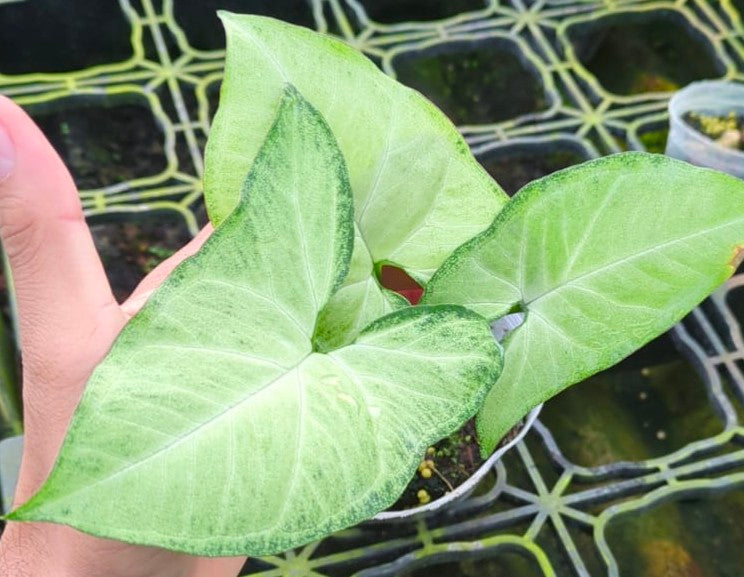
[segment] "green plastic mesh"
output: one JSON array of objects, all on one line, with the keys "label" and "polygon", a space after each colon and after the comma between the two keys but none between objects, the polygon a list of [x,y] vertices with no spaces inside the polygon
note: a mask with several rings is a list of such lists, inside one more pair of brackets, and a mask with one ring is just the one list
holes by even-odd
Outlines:
[{"label": "green plastic mesh", "polygon": [[[680,0],[675,2],[550,0],[303,0],[245,1],[127,0],[93,3],[77,12],[66,3],[37,0],[0,0],[0,91],[27,107],[62,151],[77,180],[86,214],[92,219],[134,219],[142,215],[176,214],[193,235],[204,220],[201,202],[202,152],[217,99],[224,57],[223,38],[213,10],[220,8],[278,16],[342,37],[372,57],[383,70],[425,93],[457,123],[478,158],[510,192],[539,175],[589,158],[629,149],[663,152],[666,136],[666,104],[673,90],[703,77],[744,81],[744,1]],[[548,403],[535,429],[498,466],[476,494],[439,517],[401,525],[362,525],[294,552],[250,561],[245,571],[261,576],[376,577],[559,575],[740,576],[744,565],[744,446],[744,347],[738,319],[744,318],[744,276],[737,276],[671,332],[613,371],[591,379]]]}]

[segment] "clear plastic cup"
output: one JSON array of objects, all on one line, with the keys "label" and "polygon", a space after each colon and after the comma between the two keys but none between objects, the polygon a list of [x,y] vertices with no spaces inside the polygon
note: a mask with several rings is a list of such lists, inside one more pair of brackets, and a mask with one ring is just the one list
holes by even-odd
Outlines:
[{"label": "clear plastic cup", "polygon": [[676,93],[669,102],[670,130],[666,148],[666,155],[700,166],[716,169],[744,179],[744,151],[725,147],[697,130],[686,122],[683,117],[688,112],[719,116],[726,116],[732,111],[739,115],[744,115],[744,84],[734,83],[726,81],[701,81],[690,84]]}]

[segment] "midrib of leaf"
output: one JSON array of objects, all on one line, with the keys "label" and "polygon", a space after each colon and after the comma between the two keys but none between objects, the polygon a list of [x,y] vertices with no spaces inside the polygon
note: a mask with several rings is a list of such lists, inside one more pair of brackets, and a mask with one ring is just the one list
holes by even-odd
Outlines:
[{"label": "midrib of leaf", "polygon": [[393,129],[396,105],[394,103],[390,108],[390,124],[386,132],[386,136],[385,146],[382,157],[377,164],[377,168],[373,185],[368,193],[356,219],[359,224],[358,228],[361,234],[362,225],[366,212],[378,193],[378,191],[384,170],[389,160],[391,151],[390,146]]},{"label": "midrib of leaf", "polygon": [[[441,397],[427,393],[423,391],[412,391],[401,386],[390,380],[382,378],[377,375],[366,373],[359,371],[354,371],[343,361],[331,353],[328,355],[336,366],[342,369],[347,378],[351,378],[350,374],[355,374],[364,377],[368,377],[376,379],[381,382],[386,383],[389,387],[401,390],[405,390],[407,395],[413,395],[425,399],[430,399],[441,400]],[[356,379],[352,379],[358,389],[362,391],[366,403],[369,407],[371,404],[368,399],[366,392],[363,390],[363,386],[357,383]],[[390,350],[385,350],[385,354],[389,354]]]},{"label": "midrib of leaf", "polygon": [[206,285],[210,283],[227,286],[245,292],[270,304],[293,324],[298,330],[304,338],[309,339],[310,335],[300,322],[288,311],[283,307],[279,305],[279,301],[266,296],[256,291],[252,290],[247,286],[229,282],[222,279],[201,279],[194,284],[202,283]]},{"label": "midrib of leaf", "polygon": [[603,266],[586,272],[553,286],[534,297],[524,300],[525,305],[530,305],[535,306],[544,298],[554,293],[570,287],[575,284],[585,279],[590,278],[595,275],[611,270],[618,266],[631,262],[636,259],[653,254],[673,245],[688,241],[698,237],[709,235],[717,231],[736,225],[740,225],[744,224],[744,219],[739,218],[720,225],[663,242],[626,256],[620,259],[611,262]]},{"label": "midrib of leaf", "polygon": [[[305,230],[300,216],[301,212],[297,195],[291,195],[293,204],[295,208],[294,215],[301,247],[303,254],[304,262],[308,263],[311,262],[308,254]],[[309,269],[304,266],[304,272],[307,284],[312,295],[314,307],[316,311],[320,310],[315,284]],[[298,180],[298,171],[294,170],[292,173],[293,190],[296,191],[300,190]],[[300,158],[302,155],[302,151],[297,150],[297,143],[296,139],[293,143],[295,158]],[[329,265],[333,266],[334,262]],[[312,333],[314,333],[314,327]]]},{"label": "midrib of leaf", "polygon": [[[298,371],[300,366],[311,356],[318,353],[310,352],[293,366],[288,368],[277,377],[223,410],[176,439],[137,461],[133,462],[109,475],[100,478],[88,484],[66,493],[58,499],[46,498],[46,503],[52,503],[63,499],[67,499],[74,495],[116,478],[138,467],[142,466],[153,459],[181,445],[203,430],[215,423],[222,423],[225,418],[235,411],[243,407],[262,393],[268,390],[278,382],[284,379],[294,371]],[[19,511],[24,507],[19,507]]]},{"label": "midrib of leaf", "polygon": [[[287,491],[287,495],[293,495],[298,476],[298,472],[302,448],[302,431],[303,433],[306,418],[305,411],[305,404],[303,384],[299,367],[302,363],[302,361],[292,369],[296,372],[296,381],[298,405],[298,423],[296,428],[295,447],[295,452],[290,475],[290,483]],[[288,510],[289,499],[285,499],[280,514],[276,516],[275,523],[268,529],[274,529],[280,525],[284,520]]]},{"label": "midrib of leaf", "polygon": [[[562,329],[548,319],[537,310],[530,310],[528,314],[534,317],[553,333],[561,340],[568,342],[582,348],[588,348],[584,344],[569,335]],[[524,327],[526,331],[532,325],[525,323]]]},{"label": "midrib of leaf", "polygon": [[286,84],[293,84],[287,72],[281,64],[271,52],[266,45],[253,35],[249,33],[246,28],[240,28],[239,33],[250,42],[255,45],[262,54],[271,62]]},{"label": "midrib of leaf", "polygon": [[[373,268],[381,262],[380,258],[375,259],[364,233],[365,223],[365,216],[370,206],[374,205],[375,198],[380,194],[380,186],[384,169],[391,157],[397,151],[391,150],[390,145],[397,103],[392,103],[390,125],[386,132],[386,138],[385,147],[382,158],[378,163],[374,183],[370,188],[361,209],[356,217],[360,237],[364,242],[366,251],[372,256]],[[417,206],[417,220],[410,227],[406,235],[397,240],[397,248],[392,251],[385,261],[392,263],[410,273],[405,266],[395,262],[396,252],[406,247],[406,242],[421,230],[429,217],[430,210],[436,202],[436,195],[431,195],[427,197],[428,203],[426,207]],[[450,155],[446,166],[438,180],[443,183],[448,176],[453,158]],[[434,271],[429,272],[421,270],[419,276],[425,273],[429,278]],[[402,148],[409,148],[413,145],[407,142]],[[414,160],[414,164],[420,161],[418,155]]]},{"label": "midrib of leaf", "polygon": [[[594,218],[590,221],[589,225],[573,250],[566,250],[569,257],[565,267],[566,279],[569,277],[578,258],[582,254],[587,241],[590,239],[599,221],[599,217],[614,198],[614,192],[607,193],[601,204],[594,212]],[[613,185],[616,189],[618,180]]]},{"label": "midrib of leaf", "polygon": [[[504,277],[497,277],[498,282],[501,282],[514,290],[518,294],[523,294],[523,290],[515,284],[508,279]],[[478,259],[473,259],[473,265],[477,268],[483,273],[490,276],[495,276],[493,272],[485,267],[483,265]],[[486,302],[481,302],[479,303],[473,303],[476,304],[489,304]],[[502,304],[512,304],[514,303],[505,302]]]},{"label": "midrib of leaf", "polygon": [[618,308],[623,308],[645,310],[652,314],[657,310],[652,307],[638,304],[634,305],[610,298],[607,294],[602,294],[586,286],[579,285],[574,287],[574,289],[590,294],[595,297],[599,301],[603,301],[611,303],[614,306]]},{"label": "midrib of leaf", "polygon": [[[429,203],[426,211],[419,211],[417,220],[412,225],[406,235],[399,240],[397,249],[391,252],[390,259],[394,260],[396,252],[404,247],[406,242],[409,240],[422,229],[430,214],[430,208],[434,205],[435,199],[433,196],[428,197]],[[448,176],[452,161],[452,157],[448,158],[447,166],[444,168],[439,181],[444,182]]]}]

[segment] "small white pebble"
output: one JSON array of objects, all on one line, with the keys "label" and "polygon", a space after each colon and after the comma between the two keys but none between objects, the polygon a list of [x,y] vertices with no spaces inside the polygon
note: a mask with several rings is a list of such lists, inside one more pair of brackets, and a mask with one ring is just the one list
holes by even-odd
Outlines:
[{"label": "small white pebble", "polygon": [[727,148],[737,149],[741,141],[741,135],[739,131],[735,129],[730,129],[723,132],[723,133],[720,137],[716,139],[716,143]]}]

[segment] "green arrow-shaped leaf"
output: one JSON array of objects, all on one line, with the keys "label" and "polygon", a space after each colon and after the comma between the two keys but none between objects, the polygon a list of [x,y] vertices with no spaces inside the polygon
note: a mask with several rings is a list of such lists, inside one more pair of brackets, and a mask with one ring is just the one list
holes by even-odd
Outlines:
[{"label": "green arrow-shaped leaf", "polygon": [[479,437],[484,453],[489,453],[506,431],[533,407],[570,385],[617,362],[676,323],[733,272],[744,237],[744,181],[657,155],[629,153],[592,161],[534,182],[521,190],[498,217],[490,229],[455,252],[430,281],[422,303],[462,303],[492,320],[517,307],[526,311],[526,322],[505,341],[505,369],[478,416]]},{"label": "green arrow-shaped leaf", "polygon": [[[237,191],[275,116],[276,104],[285,84],[290,81],[327,119],[347,163],[355,203],[356,219],[361,236],[355,250],[366,252],[374,263],[393,262],[423,284],[455,248],[488,226],[508,198],[473,158],[466,143],[448,119],[426,99],[382,73],[362,54],[337,39],[276,20],[255,16],[244,16],[221,12],[227,35],[227,53],[220,105],[211,129],[205,160],[205,197],[211,221],[217,225],[232,211],[238,200]],[[386,298],[369,268],[370,281],[338,294],[341,303],[332,302],[320,323],[337,334],[335,342],[350,342],[362,324],[357,319],[374,319],[388,310]],[[347,335],[338,335],[338,328],[347,327]]]},{"label": "green arrow-shaped leaf", "polygon": [[352,198],[343,159],[327,124],[293,89],[287,89],[279,113],[245,183],[242,201],[194,257],[183,262],[123,331],[105,360],[94,371],[51,475],[38,494],[8,517],[15,520],[54,521],[100,536],[203,555],[269,554],[286,550],[367,518],[392,503],[411,477],[425,447],[455,429],[478,409],[500,369],[501,354],[483,318],[463,308],[451,306],[408,308],[376,321],[351,345],[323,355],[312,350],[312,337],[319,313],[347,272],[353,241]]}]

